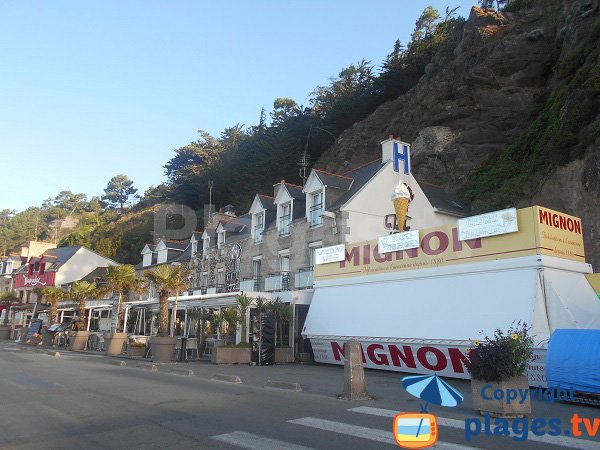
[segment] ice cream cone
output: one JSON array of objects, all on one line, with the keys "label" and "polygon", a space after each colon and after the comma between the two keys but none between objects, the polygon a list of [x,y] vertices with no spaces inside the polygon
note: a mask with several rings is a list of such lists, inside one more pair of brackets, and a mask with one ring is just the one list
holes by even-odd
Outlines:
[{"label": "ice cream cone", "polygon": [[393,200],[395,210],[397,227],[400,232],[404,231],[404,226],[405,226],[408,208],[409,202],[409,198],[400,197]]},{"label": "ice cream cone", "polygon": [[408,185],[401,181],[399,181],[392,194],[392,199],[394,206],[396,217],[396,227],[399,232],[403,232],[405,227],[409,203],[411,199],[411,194]]}]

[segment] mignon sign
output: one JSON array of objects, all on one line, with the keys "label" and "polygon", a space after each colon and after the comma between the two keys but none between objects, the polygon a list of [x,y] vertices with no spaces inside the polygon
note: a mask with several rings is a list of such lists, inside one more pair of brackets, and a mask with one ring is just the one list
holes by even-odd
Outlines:
[{"label": "mignon sign", "polygon": [[[366,340],[361,342],[361,347],[363,363],[366,368],[410,373],[425,374],[432,373],[453,378],[470,379],[466,366],[466,350],[468,346],[467,342],[446,345],[434,343],[412,343],[407,340],[392,342]],[[310,338],[315,362],[343,365],[345,361],[345,342],[337,340],[314,338]],[[528,377],[531,385],[546,387],[546,349],[534,349],[534,356],[528,366]]]}]

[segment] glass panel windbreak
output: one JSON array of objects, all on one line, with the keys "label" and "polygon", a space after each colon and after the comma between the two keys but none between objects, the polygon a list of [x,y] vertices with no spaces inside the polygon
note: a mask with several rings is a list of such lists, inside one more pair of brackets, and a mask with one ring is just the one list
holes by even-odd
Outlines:
[{"label": "glass panel windbreak", "polygon": [[322,224],[323,202],[323,192],[321,191],[311,195],[310,218],[310,225],[313,226]]},{"label": "glass panel windbreak", "polygon": [[262,242],[263,238],[264,220],[264,213],[261,213],[256,215],[256,221],[254,233],[255,237],[255,242]]},{"label": "glass panel windbreak", "polygon": [[281,210],[282,214],[280,218],[280,235],[286,235],[290,233],[291,213],[291,203],[287,203],[281,206]]}]

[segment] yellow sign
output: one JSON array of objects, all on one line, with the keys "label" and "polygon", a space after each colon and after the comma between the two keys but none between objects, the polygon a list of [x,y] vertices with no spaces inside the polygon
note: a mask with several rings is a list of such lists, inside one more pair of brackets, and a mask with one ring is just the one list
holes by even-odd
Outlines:
[{"label": "yellow sign", "polygon": [[537,206],[517,210],[518,231],[513,233],[461,241],[458,236],[457,225],[449,225],[420,231],[420,246],[417,248],[380,254],[378,250],[378,239],[346,245],[345,260],[316,266],[315,276],[318,281],[340,277],[364,275],[443,266],[455,264],[494,260],[541,254],[585,262],[582,231],[580,219]]}]

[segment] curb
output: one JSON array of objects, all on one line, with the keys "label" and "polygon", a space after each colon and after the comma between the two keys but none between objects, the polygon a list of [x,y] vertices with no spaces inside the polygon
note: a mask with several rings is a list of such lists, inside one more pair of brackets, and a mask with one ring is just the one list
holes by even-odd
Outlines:
[{"label": "curb", "polygon": [[241,384],[243,382],[242,381],[239,376],[222,374],[215,374],[211,379],[211,380],[216,381],[233,383],[237,384]]},{"label": "curb", "polygon": [[290,390],[296,392],[302,392],[302,388],[299,383],[280,381],[272,380],[268,380],[266,385],[263,387],[284,390]]}]

